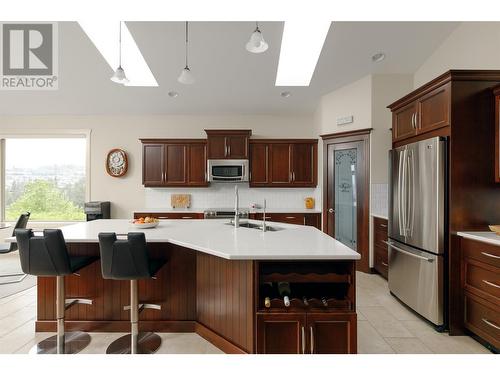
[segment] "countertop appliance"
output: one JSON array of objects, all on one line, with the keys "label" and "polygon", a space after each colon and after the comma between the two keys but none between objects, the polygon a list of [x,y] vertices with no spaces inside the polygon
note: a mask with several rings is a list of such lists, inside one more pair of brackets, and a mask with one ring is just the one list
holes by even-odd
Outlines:
[{"label": "countertop appliance", "polygon": [[94,201],[92,202],[86,202],[84,205],[84,212],[86,215],[86,220],[89,221],[100,219],[110,219],[110,201]]},{"label": "countertop appliance", "polygon": [[446,251],[445,230],[446,217],[445,204],[447,198],[446,183],[447,168],[446,151],[446,141],[439,136],[400,147],[389,151],[390,166],[388,245],[389,256],[388,279],[390,292],[411,308],[437,326],[444,326],[444,279],[443,274]]},{"label": "countertop appliance", "polygon": [[[235,215],[235,209],[233,208],[212,208],[204,211],[204,218],[207,219],[234,219]],[[249,215],[249,209],[239,209],[239,213],[240,213],[239,217],[242,219],[248,219]]]},{"label": "countertop appliance", "polygon": [[206,162],[208,163],[208,178],[209,182],[247,182],[249,179],[249,170],[248,166],[249,164],[247,159],[210,159]]}]

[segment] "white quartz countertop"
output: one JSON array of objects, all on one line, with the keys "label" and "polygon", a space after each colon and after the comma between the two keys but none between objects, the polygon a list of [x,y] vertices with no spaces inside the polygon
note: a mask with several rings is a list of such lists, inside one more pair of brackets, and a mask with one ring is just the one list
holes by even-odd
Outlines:
[{"label": "white quartz countertop", "polygon": [[493,232],[485,231],[483,232],[457,232],[457,235],[466,238],[473,240],[475,240],[500,246],[500,236]]},{"label": "white quartz countertop", "polygon": [[[136,229],[129,220],[108,219],[72,224],[61,228],[67,243],[91,242],[98,242],[98,233],[103,232],[114,232],[118,235],[123,235],[129,232],[145,232],[147,242],[170,243],[227,259],[254,260],[305,260],[309,259],[354,260],[360,259],[360,255],[340,242],[313,227],[271,222],[267,224],[282,229],[274,232],[242,227],[236,228],[227,224],[227,220],[161,220],[157,228],[147,229]],[[260,221],[249,220],[253,223],[260,223]],[[15,241],[12,237],[6,241]]]},{"label": "white quartz countertop", "polygon": [[[176,208],[166,207],[162,208],[161,207],[157,208],[149,208],[134,210],[134,213],[176,213],[174,212],[183,213],[203,213],[208,208]],[[275,213],[321,213],[321,210],[316,209],[296,208],[269,208],[265,211],[270,214]],[[250,213],[261,213],[263,209],[252,209],[248,209]],[[232,208],[227,209],[232,211]]]}]

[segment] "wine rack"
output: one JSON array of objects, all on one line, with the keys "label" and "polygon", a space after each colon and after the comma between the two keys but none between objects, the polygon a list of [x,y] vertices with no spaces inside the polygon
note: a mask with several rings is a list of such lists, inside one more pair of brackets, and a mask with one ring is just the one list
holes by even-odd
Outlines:
[{"label": "wine rack", "polygon": [[[320,312],[353,311],[355,307],[354,276],[355,278],[353,262],[308,261],[299,263],[290,261],[276,262],[259,262],[257,269],[258,275],[257,302],[257,309],[261,312],[277,313],[286,312]],[[285,283],[290,303],[285,307],[284,297],[280,293],[278,285]],[[268,298],[267,307],[264,301]]]}]

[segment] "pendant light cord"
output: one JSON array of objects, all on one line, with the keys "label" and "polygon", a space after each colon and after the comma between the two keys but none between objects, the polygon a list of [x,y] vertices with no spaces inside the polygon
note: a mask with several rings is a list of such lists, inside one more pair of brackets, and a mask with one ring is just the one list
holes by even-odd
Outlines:
[{"label": "pendant light cord", "polygon": [[185,68],[189,69],[188,66],[188,21],[186,21],[185,26]]},{"label": "pendant light cord", "polygon": [[122,21],[120,21],[119,26],[119,65],[121,68],[121,64],[122,48]]}]

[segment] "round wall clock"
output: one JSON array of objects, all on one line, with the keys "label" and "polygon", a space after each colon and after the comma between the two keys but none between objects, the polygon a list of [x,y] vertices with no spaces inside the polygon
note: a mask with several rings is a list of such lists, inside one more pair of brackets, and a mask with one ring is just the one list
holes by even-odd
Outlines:
[{"label": "round wall clock", "polygon": [[107,154],[106,165],[106,170],[109,175],[113,177],[120,177],[125,175],[127,171],[128,167],[128,162],[127,155],[125,151],[121,149],[113,149]]}]

